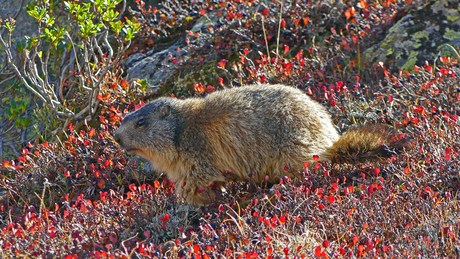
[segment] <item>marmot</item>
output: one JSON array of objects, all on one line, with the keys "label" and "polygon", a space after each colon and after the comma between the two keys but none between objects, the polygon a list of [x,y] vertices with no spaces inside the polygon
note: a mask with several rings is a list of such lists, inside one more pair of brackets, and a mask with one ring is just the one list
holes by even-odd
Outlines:
[{"label": "marmot", "polygon": [[[277,183],[279,177],[303,170],[304,162],[313,162],[313,155],[319,155],[319,161],[346,162],[358,162],[368,159],[392,156],[393,152],[386,146],[392,142],[392,134],[378,126],[367,126],[347,131],[344,135],[340,136],[334,126],[329,114],[323,106],[312,99],[299,89],[283,85],[269,85],[265,84],[227,89],[213,92],[202,98],[193,97],[183,100],[166,97],[158,98],[125,117],[113,138],[127,151],[141,156],[149,160],[157,171],[164,173],[176,184],[176,193],[191,203],[204,204],[209,202],[209,198],[205,194],[213,193],[214,188],[221,186],[229,179],[238,181],[249,180],[250,176],[257,182],[262,182],[268,178],[268,182]],[[223,175],[230,171],[230,177]]]}]

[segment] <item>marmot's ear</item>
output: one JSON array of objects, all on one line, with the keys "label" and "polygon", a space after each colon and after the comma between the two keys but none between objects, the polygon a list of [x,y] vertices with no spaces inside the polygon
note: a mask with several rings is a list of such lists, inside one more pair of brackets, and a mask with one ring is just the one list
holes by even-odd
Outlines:
[{"label": "marmot's ear", "polygon": [[166,118],[170,113],[171,109],[170,105],[165,105],[165,106],[161,108],[160,113],[161,118]]}]

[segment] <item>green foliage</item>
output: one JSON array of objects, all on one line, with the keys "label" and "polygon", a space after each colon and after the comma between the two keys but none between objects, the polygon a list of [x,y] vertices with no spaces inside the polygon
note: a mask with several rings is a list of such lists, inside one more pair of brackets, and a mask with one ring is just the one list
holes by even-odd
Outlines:
[{"label": "green foliage", "polygon": [[[3,25],[4,29],[5,27],[10,34],[14,29],[15,25],[15,23],[16,21],[13,19],[6,19],[4,24]],[[1,23],[1,18],[0,21]]]},{"label": "green foliage", "polygon": [[[28,14],[35,19],[38,27],[38,35],[34,37],[26,36],[26,42],[19,41],[14,48],[9,41],[0,36],[0,42],[4,45],[10,71],[17,75],[17,79],[21,80],[25,88],[46,107],[47,115],[42,112],[36,113],[49,118],[54,123],[47,124],[42,134],[48,136],[62,136],[62,131],[71,123],[76,124],[78,128],[84,120],[93,121],[98,117],[100,97],[114,90],[109,88],[114,82],[119,81],[122,71],[118,67],[120,60],[140,26],[134,19],[122,21],[118,6],[123,0],[54,1],[46,0],[30,1],[27,7]],[[14,28],[15,20],[7,19],[3,26],[11,33]],[[12,117],[17,116],[20,112],[14,104],[9,111],[8,115]],[[22,119],[16,121],[21,126],[29,125],[30,121]]]},{"label": "green foliage", "polygon": [[11,102],[9,106],[6,110],[6,113],[5,113],[9,120],[15,120],[15,124],[17,128],[21,128],[23,129],[27,127],[30,123],[31,119],[29,118],[21,117],[28,108],[28,106],[30,102],[30,97],[29,99],[21,100],[16,100],[21,98],[16,98],[16,99],[12,101],[9,100],[9,98],[5,98],[1,101],[4,102],[2,103]]}]

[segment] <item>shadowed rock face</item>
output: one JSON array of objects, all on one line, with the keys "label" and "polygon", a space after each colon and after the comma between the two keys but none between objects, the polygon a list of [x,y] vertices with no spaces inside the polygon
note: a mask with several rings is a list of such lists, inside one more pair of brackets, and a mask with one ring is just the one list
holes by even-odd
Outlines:
[{"label": "shadowed rock face", "polygon": [[[31,0],[24,0],[23,7],[16,18],[16,23],[14,31],[12,33],[12,41],[14,42],[21,39],[25,36],[37,36],[38,27],[34,18],[30,17],[26,10],[25,11],[25,7]],[[20,6],[21,0],[0,0],[0,18],[3,20],[15,16]],[[3,65],[5,62],[5,55],[4,50],[2,45],[0,43],[0,61]],[[8,85],[0,85],[0,93],[4,87]],[[3,35],[5,38],[6,34],[6,30]],[[0,30],[2,32],[3,27]]]},{"label": "shadowed rock face", "polygon": [[[26,35],[33,36],[37,36],[37,26],[34,18],[30,17],[26,10],[25,11],[25,7],[31,0],[24,0],[23,7],[20,12],[16,19],[16,27],[12,34],[13,39],[22,37]],[[4,20],[15,15],[17,11],[20,6],[21,0],[0,0],[0,17]],[[0,52],[0,56],[3,57],[3,52],[4,51]]]},{"label": "shadowed rock face", "polygon": [[430,0],[424,5],[406,15],[393,26],[388,32],[385,38],[379,43],[366,50],[363,55],[366,63],[375,64],[379,62],[383,62],[385,66],[410,71],[414,69],[414,65],[421,65],[426,60],[430,62],[442,56],[446,56],[455,55],[453,49],[448,44],[456,48],[460,48],[460,12],[458,0]]}]

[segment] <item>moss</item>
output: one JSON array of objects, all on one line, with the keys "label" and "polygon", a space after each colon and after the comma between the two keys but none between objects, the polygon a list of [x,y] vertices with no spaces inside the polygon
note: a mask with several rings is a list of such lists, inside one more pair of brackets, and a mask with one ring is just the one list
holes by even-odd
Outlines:
[{"label": "moss", "polygon": [[413,49],[417,49],[421,46],[423,45],[417,41],[417,42],[413,44]]},{"label": "moss", "polygon": [[449,15],[447,18],[448,21],[453,22],[459,19],[460,17],[460,15]]},{"label": "moss", "polygon": [[406,62],[401,68],[402,69],[406,71],[413,71],[416,64],[417,60],[418,51],[412,51],[409,56]]},{"label": "moss", "polygon": [[446,32],[444,33],[443,38],[448,40],[451,41],[457,40],[460,39],[460,32],[457,32],[448,28],[446,28]]},{"label": "moss", "polygon": [[394,52],[394,48],[388,48],[386,51],[386,56],[389,56],[393,54]]},{"label": "moss", "polygon": [[388,46],[392,45],[392,41],[391,40],[387,40],[385,41],[381,44],[381,48],[387,49],[388,47]]},{"label": "moss", "polygon": [[420,39],[424,38],[429,39],[429,36],[427,32],[423,31],[419,31],[415,33],[411,36],[413,40],[414,39]]}]

